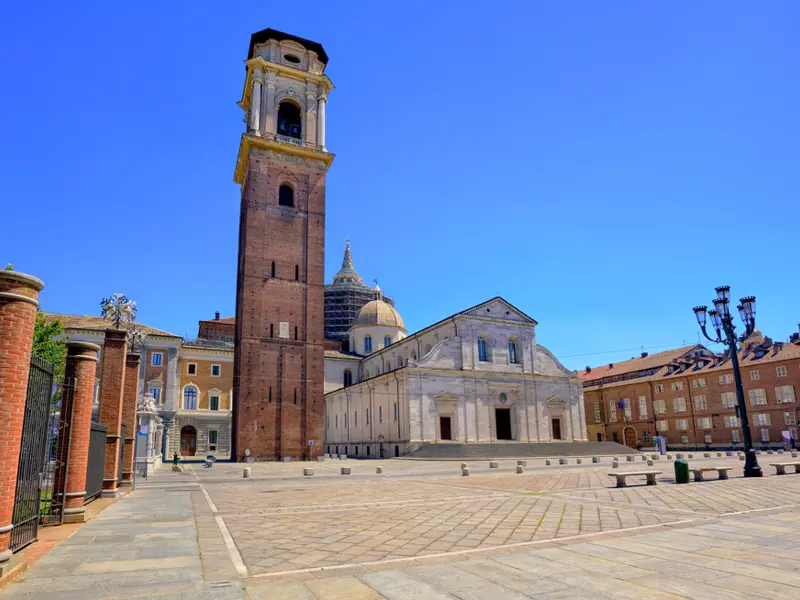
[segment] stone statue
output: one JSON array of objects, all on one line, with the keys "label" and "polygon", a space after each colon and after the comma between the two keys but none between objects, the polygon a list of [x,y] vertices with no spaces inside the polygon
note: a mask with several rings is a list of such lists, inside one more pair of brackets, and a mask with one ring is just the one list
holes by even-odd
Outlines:
[{"label": "stone statue", "polygon": [[152,395],[148,391],[144,396],[138,412],[143,413],[152,413],[154,414],[158,412],[158,409],[155,400]]}]

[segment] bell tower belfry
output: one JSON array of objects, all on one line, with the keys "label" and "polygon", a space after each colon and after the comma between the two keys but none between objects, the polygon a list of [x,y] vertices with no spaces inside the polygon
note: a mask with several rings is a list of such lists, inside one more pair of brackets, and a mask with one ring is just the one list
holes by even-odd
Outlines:
[{"label": "bell tower belfry", "polygon": [[252,35],[247,56],[245,86],[239,106],[245,111],[246,131],[241,138],[234,179],[241,187],[241,201],[237,276],[232,457],[276,460],[286,457],[301,458],[322,452],[324,429],[324,256],[325,174],[333,159],[325,144],[325,106],[332,83],[324,73],[328,58],[321,44],[267,28]]}]

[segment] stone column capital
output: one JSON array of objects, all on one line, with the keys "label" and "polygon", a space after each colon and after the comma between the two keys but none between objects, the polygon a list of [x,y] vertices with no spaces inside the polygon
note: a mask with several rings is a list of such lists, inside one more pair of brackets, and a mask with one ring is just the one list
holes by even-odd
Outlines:
[{"label": "stone column capital", "polygon": [[122,342],[127,341],[127,331],[123,329],[109,328],[105,330],[105,338],[106,342],[111,341],[118,341]]},{"label": "stone column capital", "polygon": [[38,298],[38,294],[44,287],[43,281],[34,276],[19,272],[2,270],[0,273],[0,299],[9,302],[20,301],[39,306]]}]

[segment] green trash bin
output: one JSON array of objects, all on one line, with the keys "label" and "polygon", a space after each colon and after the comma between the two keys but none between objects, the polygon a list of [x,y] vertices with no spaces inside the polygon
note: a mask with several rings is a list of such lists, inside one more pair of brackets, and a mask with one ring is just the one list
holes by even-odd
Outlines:
[{"label": "green trash bin", "polygon": [[690,479],[689,474],[689,465],[687,461],[682,459],[679,459],[674,461],[675,481],[677,484],[689,483]]}]

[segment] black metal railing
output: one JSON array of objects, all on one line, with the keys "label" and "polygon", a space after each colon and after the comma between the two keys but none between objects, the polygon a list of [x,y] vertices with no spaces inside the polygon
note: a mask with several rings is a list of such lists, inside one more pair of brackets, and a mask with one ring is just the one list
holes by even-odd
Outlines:
[{"label": "black metal railing", "polygon": [[86,479],[86,493],[84,499],[85,503],[100,496],[103,490],[107,429],[107,425],[96,423],[91,423],[89,449],[87,464]]},{"label": "black metal railing", "polygon": [[120,486],[123,478],[124,453],[126,434],[127,423],[123,420],[121,423],[120,432],[120,438],[118,461],[118,472],[117,485]]},{"label": "black metal railing", "polygon": [[40,525],[60,525],[63,521],[66,498],[66,488],[69,475],[68,469],[70,440],[71,435],[75,384],[75,378],[67,377],[62,383],[56,386],[51,400],[46,445],[47,451],[42,479],[42,503],[40,509]]},{"label": "black metal railing", "polygon": [[53,391],[54,365],[33,354],[31,359],[17,474],[16,490],[12,515],[12,526],[9,548],[15,552],[36,541],[40,517],[40,509],[42,498],[42,484],[44,465],[49,452],[47,447],[49,421]]}]

